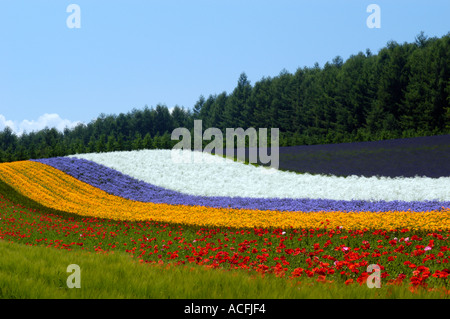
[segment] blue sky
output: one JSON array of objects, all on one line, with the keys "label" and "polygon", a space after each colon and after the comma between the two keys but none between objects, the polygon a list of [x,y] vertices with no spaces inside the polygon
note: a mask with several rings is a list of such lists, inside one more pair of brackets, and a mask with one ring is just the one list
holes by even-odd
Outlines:
[{"label": "blue sky", "polygon": [[[313,66],[316,61],[321,66],[338,55],[345,59],[369,48],[375,53],[389,41],[412,42],[421,30],[428,36],[442,36],[450,31],[450,0],[419,1],[415,0],[327,0],[302,1],[226,0],[155,1],[51,0],[0,0],[0,130],[7,125],[17,131],[40,129],[47,125],[62,128],[78,122],[88,123],[101,113],[113,114],[164,104],[170,108],[176,105],[192,108],[199,96],[231,91],[236,85],[240,73],[245,72],[252,84],[266,76],[276,76],[283,69],[293,73],[298,67]],[[372,2],[381,8],[381,29],[369,29],[365,23],[369,14],[366,9]],[[81,29],[70,29],[65,22],[70,14],[65,11],[70,4],[78,4],[81,10]]]}]

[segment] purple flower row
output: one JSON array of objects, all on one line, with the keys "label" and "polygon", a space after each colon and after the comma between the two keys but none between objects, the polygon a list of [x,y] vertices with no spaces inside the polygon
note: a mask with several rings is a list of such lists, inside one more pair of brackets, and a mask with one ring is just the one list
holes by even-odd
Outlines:
[{"label": "purple flower row", "polygon": [[[316,145],[308,145],[279,147],[279,169],[298,172],[307,172],[313,174],[328,174],[342,176],[356,175],[361,176],[409,177],[422,176],[437,178],[444,176],[450,176],[450,135],[442,135],[438,136],[432,136],[379,141]],[[244,158],[240,157],[241,160],[249,159],[249,149],[246,148]],[[236,148],[233,153],[237,156]]]},{"label": "purple flower row", "polygon": [[314,199],[258,198],[232,197],[215,197],[188,195],[141,181],[104,166],[91,161],[75,158],[58,157],[54,158],[34,160],[41,163],[49,165],[66,173],[81,181],[98,188],[110,194],[137,201],[178,205],[190,205],[225,208],[269,210],[314,212],[315,211],[389,211],[396,210],[401,211],[405,210],[418,211],[440,210],[444,207],[450,207],[450,202],[424,201],[407,202],[403,201],[373,201],[354,200],[350,201],[340,200]]}]

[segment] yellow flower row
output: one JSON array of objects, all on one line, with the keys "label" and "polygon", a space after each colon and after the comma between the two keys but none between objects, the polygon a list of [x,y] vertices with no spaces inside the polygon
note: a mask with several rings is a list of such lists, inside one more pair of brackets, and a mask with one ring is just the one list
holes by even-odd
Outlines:
[{"label": "yellow flower row", "polygon": [[99,189],[80,181],[65,173],[45,164],[29,161],[0,164],[0,178],[24,195],[48,207],[85,216],[122,220],[153,220],[190,225],[224,227],[242,227],[313,228],[326,226],[333,228],[339,226],[349,229],[400,229],[404,228],[429,230],[450,229],[450,208],[442,211],[420,212],[390,211],[381,213],[377,212],[291,212],[214,208],[195,206],[160,204],[138,202],[111,195]]}]

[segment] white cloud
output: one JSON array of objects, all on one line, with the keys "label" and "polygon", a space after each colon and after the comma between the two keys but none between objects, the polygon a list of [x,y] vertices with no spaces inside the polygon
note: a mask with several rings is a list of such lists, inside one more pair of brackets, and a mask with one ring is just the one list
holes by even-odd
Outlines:
[{"label": "white cloud", "polygon": [[1,113],[0,116],[0,130],[2,130],[7,127],[10,127],[14,132],[15,130],[15,124],[14,122],[10,120],[6,120],[6,119]]},{"label": "white cloud", "polygon": [[10,127],[16,134],[20,135],[26,132],[38,131],[43,129],[47,127],[50,128],[55,128],[62,132],[65,127],[72,128],[81,123],[82,122],[76,121],[71,121],[67,119],[63,119],[57,114],[48,114],[46,113],[38,118],[37,120],[29,120],[25,119],[20,122],[8,120],[0,113],[0,130],[2,130],[6,127]]}]

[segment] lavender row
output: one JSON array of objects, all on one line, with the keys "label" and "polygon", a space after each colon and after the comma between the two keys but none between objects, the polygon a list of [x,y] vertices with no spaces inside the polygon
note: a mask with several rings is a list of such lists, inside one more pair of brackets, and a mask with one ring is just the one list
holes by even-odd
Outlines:
[{"label": "lavender row", "polygon": [[[410,177],[423,176],[434,178],[445,176],[450,176],[450,135],[409,138],[381,141],[317,145],[310,145],[279,147],[279,169],[298,172],[307,172],[313,174],[327,174],[343,176],[355,175],[360,176]],[[249,159],[249,149],[245,149],[245,156],[241,160]],[[235,158],[238,153],[235,149]],[[259,164],[264,165],[259,160]]]},{"label": "lavender row", "polygon": [[407,210],[418,211],[440,210],[444,207],[450,207],[450,202],[424,201],[407,202],[403,201],[376,201],[372,202],[357,200],[350,201],[338,200],[316,199],[260,198],[230,197],[210,197],[190,195],[164,188],[141,181],[99,164],[84,159],[61,157],[35,160],[34,161],[49,165],[68,174],[81,181],[91,185],[113,195],[132,200],[144,202],[160,203],[176,205],[193,205],[220,208],[253,209],[264,210],[295,211],[313,212],[318,211],[403,211]]}]

